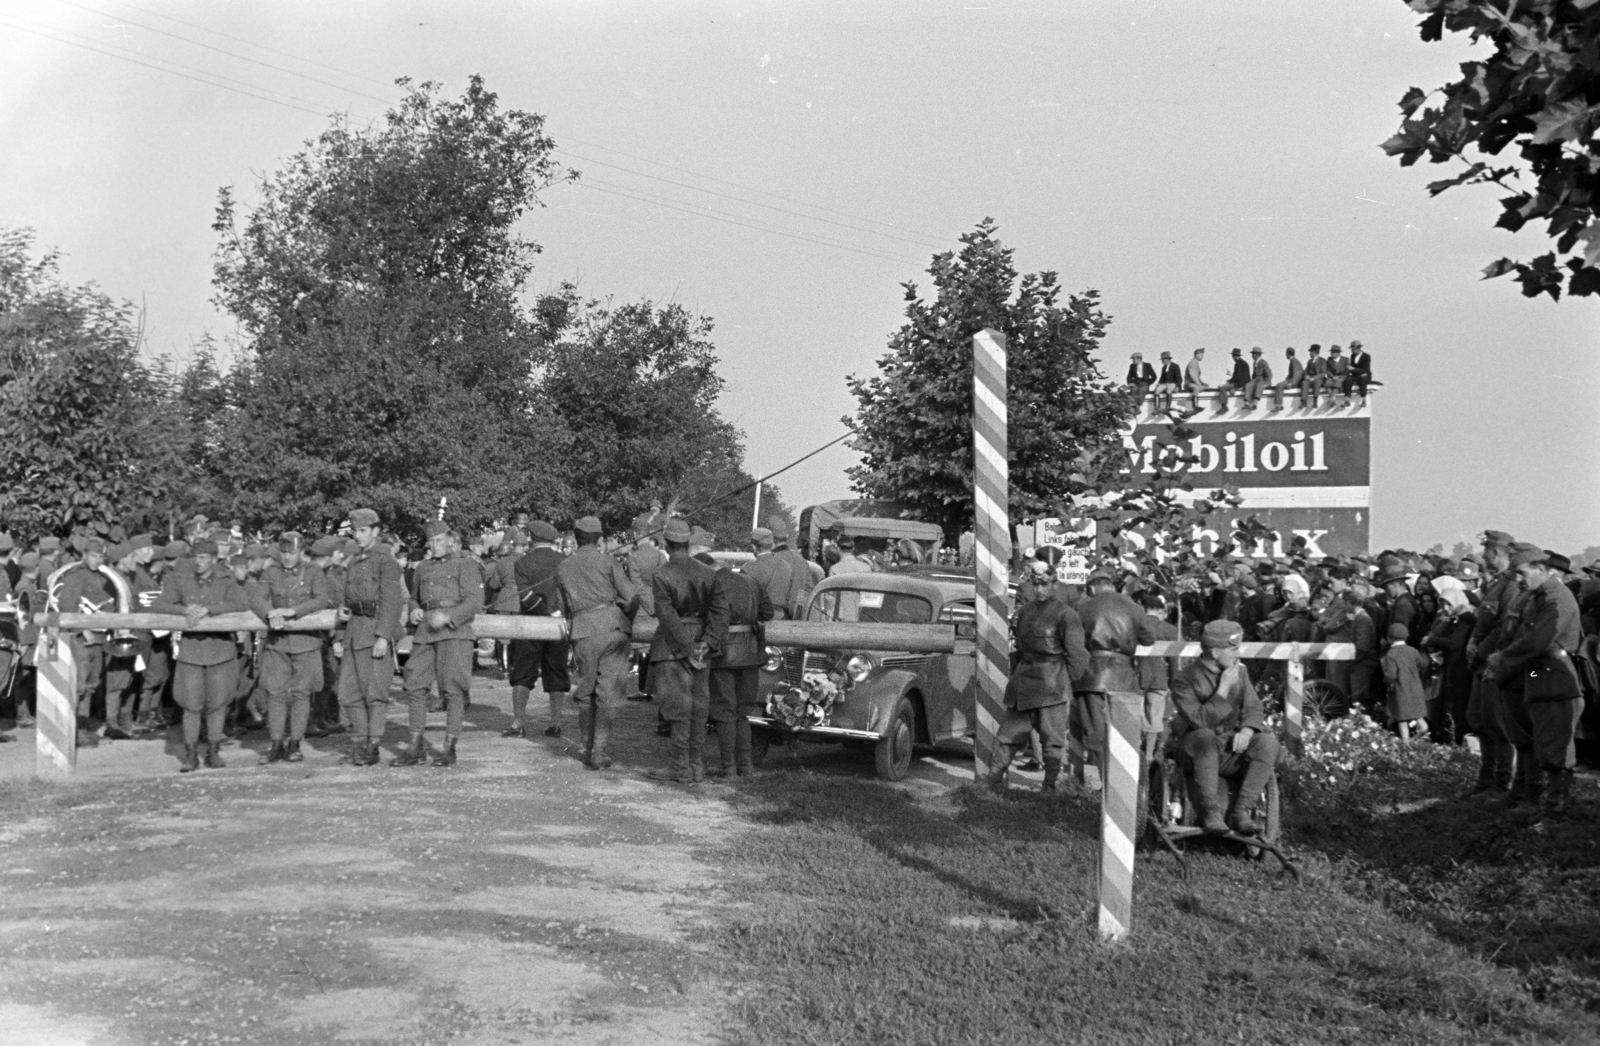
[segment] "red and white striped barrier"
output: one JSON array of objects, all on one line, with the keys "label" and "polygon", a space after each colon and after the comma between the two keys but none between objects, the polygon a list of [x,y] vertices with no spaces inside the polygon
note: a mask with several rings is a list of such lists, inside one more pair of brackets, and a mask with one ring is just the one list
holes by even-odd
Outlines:
[{"label": "red and white striped barrier", "polygon": [[1009,670],[1007,593],[1009,574],[1007,367],[1005,337],[998,332],[987,328],[973,337],[974,367],[974,404],[973,409],[976,589],[977,593],[977,628],[975,778],[981,782],[992,767],[1008,764],[1010,754],[997,743]]},{"label": "red and white striped barrier", "polygon": [[37,709],[36,776],[44,779],[71,776],[76,766],[77,684],[77,667],[69,646],[53,631],[41,636],[35,650]]},{"label": "red and white striped barrier", "polygon": [[1131,928],[1138,792],[1141,754],[1140,743],[1144,709],[1142,693],[1107,693],[1105,766],[1102,770],[1101,846],[1099,860],[1098,928],[1102,942],[1112,943],[1126,938]]}]

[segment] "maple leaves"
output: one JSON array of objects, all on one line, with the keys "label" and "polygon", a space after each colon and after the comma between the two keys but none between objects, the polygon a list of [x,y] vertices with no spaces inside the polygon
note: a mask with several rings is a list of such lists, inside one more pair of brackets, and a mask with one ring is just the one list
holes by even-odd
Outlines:
[{"label": "maple leaves", "polygon": [[[1493,44],[1493,56],[1462,64],[1460,79],[1429,92],[1413,87],[1401,98],[1402,127],[1380,147],[1409,167],[1425,156],[1430,163],[1462,162],[1466,168],[1455,176],[1428,184],[1432,196],[1462,185],[1494,184],[1508,191],[1497,226],[1515,232],[1530,222],[1544,222],[1555,249],[1527,262],[1502,257],[1482,270],[1486,279],[1513,274],[1527,297],[1600,294],[1600,223],[1594,208],[1600,192],[1600,155],[1595,138],[1600,126],[1600,0],[1553,0],[1508,4],[1501,0],[1408,0],[1409,6],[1426,16],[1419,27],[1423,41],[1439,41],[1445,31],[1465,33],[1474,41]],[[1515,143],[1519,160],[1496,167],[1483,157],[1495,157]]]}]

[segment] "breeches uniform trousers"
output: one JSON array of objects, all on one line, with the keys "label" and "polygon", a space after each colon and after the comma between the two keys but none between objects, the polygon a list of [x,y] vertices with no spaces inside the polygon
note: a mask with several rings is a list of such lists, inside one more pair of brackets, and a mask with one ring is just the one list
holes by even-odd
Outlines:
[{"label": "breeches uniform trousers", "polygon": [[1026,710],[1007,709],[997,731],[997,741],[1013,749],[1029,743],[1030,731],[1038,731],[1043,758],[1048,763],[1059,765],[1064,757],[1071,716],[1071,704],[1065,701],[1047,706]]},{"label": "breeches uniform trousers", "polygon": [[173,686],[174,700],[184,712],[183,725],[185,744],[191,746],[199,743],[203,718],[208,743],[221,744],[227,713],[237,682],[239,668],[238,658],[234,658],[217,664],[201,665],[178,662],[175,667]]},{"label": "breeches uniform trousers", "polygon": [[728,772],[748,772],[752,769],[749,715],[758,708],[760,665],[737,668],[715,668],[711,670],[709,719],[717,725],[719,753],[722,769]]},{"label": "breeches uniform trousers", "polygon": [[69,639],[69,647],[73,655],[78,674],[77,713],[78,717],[89,717],[92,713],[91,703],[102,682],[105,658],[105,647],[101,644],[86,644],[79,633],[72,633]]},{"label": "breeches uniform trousers", "polygon": [[323,680],[321,650],[320,648],[298,653],[291,653],[271,649],[263,650],[261,657],[260,682],[267,695],[267,715],[269,735],[272,741],[303,740],[310,713],[311,694],[322,688]]},{"label": "breeches uniform trousers", "polygon": [[609,754],[609,745],[615,713],[623,698],[623,681],[629,666],[630,644],[628,636],[618,630],[576,639],[571,643],[577,678],[572,680],[572,699],[580,703],[580,728],[583,735],[586,757],[600,758]]},{"label": "breeches uniform trousers", "polygon": [[105,724],[126,731],[133,729],[134,699],[138,673],[136,657],[107,657],[105,661]]},{"label": "breeches uniform trousers", "polygon": [[459,738],[463,723],[465,703],[469,692],[475,645],[474,641],[467,639],[441,639],[414,646],[407,663],[405,673],[405,693],[409,708],[409,725],[413,736],[425,731],[428,693],[435,684],[446,705],[446,733],[449,738]]},{"label": "breeches uniform trousers", "polygon": [[142,678],[142,693],[139,706],[139,716],[147,720],[154,720],[160,716],[164,691],[171,675],[171,643],[168,637],[156,637],[150,650],[145,653],[146,663]]},{"label": "breeches uniform trousers", "polygon": [[1486,678],[1481,671],[1474,673],[1467,713],[1468,726],[1480,737],[1480,780],[1492,780],[1503,787],[1508,784],[1513,770],[1513,747],[1502,725],[1504,716],[1503,703],[1498,684],[1493,678]]},{"label": "breeches uniform trousers", "polygon": [[1500,688],[1503,732],[1516,751],[1519,762],[1518,772],[1526,783],[1537,790],[1537,769],[1554,770],[1571,770],[1575,768],[1574,734],[1582,709],[1582,699],[1527,701],[1523,688]]},{"label": "breeches uniform trousers", "polygon": [[372,646],[357,650],[346,646],[340,663],[338,677],[338,699],[351,725],[352,737],[372,741],[381,740],[388,719],[389,693],[394,674],[395,660],[393,649],[383,658],[372,657]]},{"label": "breeches uniform trousers", "polygon": [[1216,802],[1222,778],[1231,778],[1243,774],[1239,795],[1253,802],[1259,798],[1271,778],[1279,753],[1277,737],[1266,731],[1256,732],[1243,754],[1231,751],[1231,736],[1225,738],[1208,729],[1196,729],[1181,738],[1180,751],[1200,794]]},{"label": "breeches uniform trousers", "polygon": [[656,696],[661,703],[661,715],[671,726],[671,771],[682,777],[704,769],[703,752],[710,702],[708,669],[694,669],[687,660],[654,661],[651,666]]}]

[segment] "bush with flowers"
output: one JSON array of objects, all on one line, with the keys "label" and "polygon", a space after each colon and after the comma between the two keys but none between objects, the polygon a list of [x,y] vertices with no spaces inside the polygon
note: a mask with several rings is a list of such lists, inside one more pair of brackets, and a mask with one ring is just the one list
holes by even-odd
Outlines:
[{"label": "bush with flowers", "polygon": [[[1300,784],[1309,788],[1328,790],[1345,790],[1363,779],[1375,777],[1393,778],[1425,775],[1451,770],[1471,760],[1462,749],[1430,742],[1424,735],[1405,742],[1360,710],[1347,715],[1329,719],[1306,717],[1303,731],[1303,754],[1294,764]],[[1273,715],[1274,727],[1281,716]]]},{"label": "bush with flowers", "polygon": [[836,681],[823,673],[809,672],[804,674],[799,685],[775,689],[768,697],[767,712],[770,717],[792,728],[822,725],[827,722],[829,713],[841,694],[841,688]]}]

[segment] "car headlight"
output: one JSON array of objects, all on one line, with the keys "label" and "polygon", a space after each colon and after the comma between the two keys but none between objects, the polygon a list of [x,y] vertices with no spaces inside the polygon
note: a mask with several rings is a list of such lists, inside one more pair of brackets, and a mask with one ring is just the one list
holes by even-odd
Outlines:
[{"label": "car headlight", "polygon": [[766,646],[764,650],[766,661],[764,665],[764,671],[775,672],[782,668],[783,658],[783,651],[779,648],[772,646]]},{"label": "car headlight", "polygon": [[863,681],[871,674],[875,667],[871,658],[864,654],[855,654],[847,661],[845,667],[845,673],[852,682],[858,683]]}]

